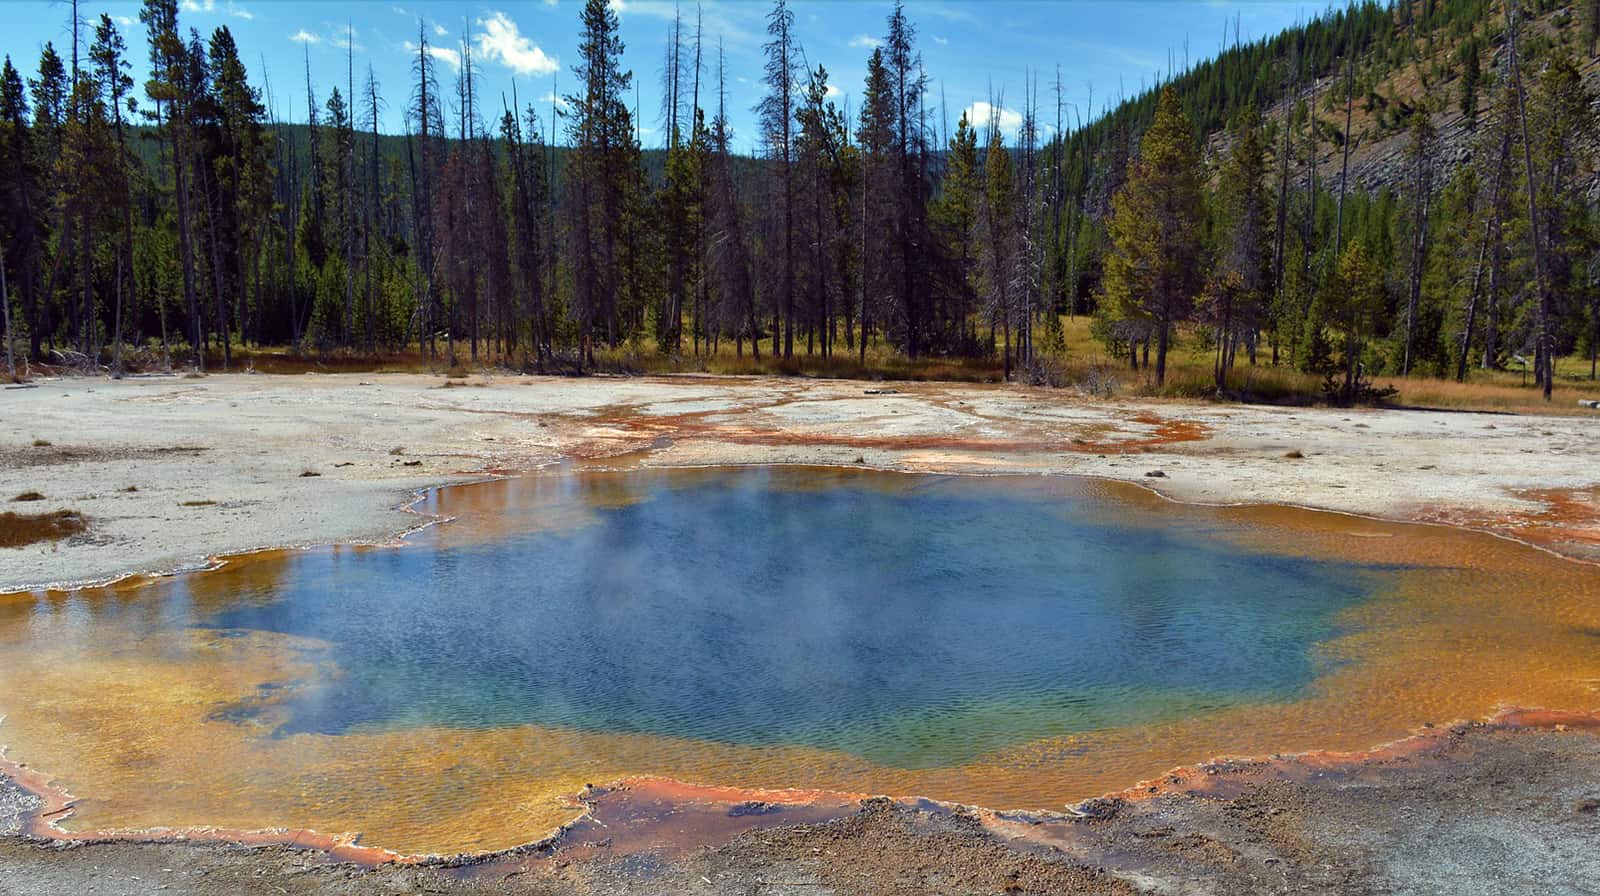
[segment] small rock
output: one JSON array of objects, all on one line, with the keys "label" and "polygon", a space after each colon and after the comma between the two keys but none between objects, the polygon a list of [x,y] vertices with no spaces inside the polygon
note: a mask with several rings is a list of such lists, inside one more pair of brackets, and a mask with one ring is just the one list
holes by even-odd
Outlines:
[{"label": "small rock", "polygon": [[1146,472],[1144,475],[1149,478],[1166,478],[1166,473],[1161,470],[1152,470]]}]

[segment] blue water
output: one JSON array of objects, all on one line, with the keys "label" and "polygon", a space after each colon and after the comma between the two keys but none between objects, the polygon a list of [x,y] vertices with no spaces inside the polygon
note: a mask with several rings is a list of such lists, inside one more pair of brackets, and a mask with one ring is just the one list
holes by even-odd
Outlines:
[{"label": "blue water", "polygon": [[[1026,478],[978,481],[933,477],[884,485],[883,476],[833,477],[815,488],[799,473],[755,469],[684,479],[663,473],[585,474],[623,476],[631,503],[593,507],[590,521],[463,546],[422,543],[397,549],[292,553],[272,580],[236,594],[205,623],[223,629],[257,629],[323,639],[342,673],[295,693],[282,734],[435,725],[471,727],[535,724],[698,738],[748,745],[791,744],[835,749],[906,768],[961,764],[985,752],[1052,735],[1165,719],[1231,705],[1293,699],[1324,669],[1315,645],[1338,634],[1337,614],[1373,592],[1381,570],[1253,552],[1203,529],[1122,522],[1112,501],[1037,495]],[[583,503],[579,484],[565,498]],[[538,504],[519,509],[537,520]]]}]

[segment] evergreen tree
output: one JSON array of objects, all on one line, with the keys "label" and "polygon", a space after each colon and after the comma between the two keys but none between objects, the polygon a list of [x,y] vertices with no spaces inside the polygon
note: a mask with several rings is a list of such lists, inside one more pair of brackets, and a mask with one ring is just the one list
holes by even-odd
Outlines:
[{"label": "evergreen tree", "polygon": [[865,364],[868,341],[898,280],[893,267],[886,262],[886,240],[896,219],[893,199],[897,196],[896,169],[892,153],[894,106],[891,82],[881,48],[875,48],[869,59],[857,139],[861,157],[862,179],[859,220],[860,224],[859,239],[862,269],[860,279],[859,320],[860,340],[858,346],[861,363]]},{"label": "evergreen tree", "polygon": [[1164,383],[1167,355],[1175,324],[1189,317],[1198,288],[1201,214],[1200,175],[1192,128],[1174,88],[1164,88],[1155,118],[1141,141],[1139,157],[1131,164],[1127,183],[1118,191],[1107,228],[1112,244],[1105,260],[1103,298],[1122,319],[1146,322],[1155,338],[1157,383]]},{"label": "evergreen tree", "polygon": [[[949,141],[944,176],[931,216],[934,226],[958,274],[950,286],[952,293],[947,299],[954,317],[970,326],[975,324],[969,320],[974,307],[978,285],[977,270],[978,250],[987,243],[978,232],[978,215],[986,184],[980,182],[981,169],[978,161],[977,131],[964,111]],[[965,339],[969,344],[977,342],[974,331]]]},{"label": "evergreen tree", "polygon": [[637,256],[635,223],[629,218],[637,214],[641,181],[636,137],[626,99],[633,74],[620,68],[623,46],[615,11],[605,0],[586,0],[581,19],[580,62],[575,69],[583,89],[567,98],[571,111],[569,134],[573,148],[567,171],[572,234],[573,274],[581,362],[593,361],[593,339],[600,334],[613,348],[622,340],[620,304],[626,286],[622,273]]},{"label": "evergreen tree", "polygon": [[[5,265],[8,289],[18,294],[21,302],[21,317],[29,335],[29,354],[37,359],[41,351],[43,311],[38,293],[45,224],[42,215],[44,209],[43,190],[34,142],[35,132],[29,125],[29,103],[20,74],[7,55],[0,70],[0,262]],[[7,324],[8,347],[14,340],[14,324]],[[11,295],[0,295],[9,312]]]},{"label": "evergreen tree", "polygon": [[[982,279],[989,319],[991,351],[997,327],[1000,332],[1003,376],[1009,380],[1013,363],[1012,333],[1016,316],[1016,294],[1020,279],[1020,262],[1016,182],[1011,155],[1004,144],[996,111],[989,125],[989,139],[983,163],[984,187],[977,217],[980,229],[979,242],[985,246]],[[990,104],[993,109],[998,110],[998,104]]]},{"label": "evergreen tree", "polygon": [[1325,321],[1340,339],[1344,380],[1336,395],[1345,402],[1356,400],[1363,388],[1362,354],[1365,344],[1375,330],[1377,319],[1383,310],[1384,290],[1382,270],[1375,264],[1362,241],[1352,241],[1340,255],[1327,282],[1318,294],[1318,311],[1315,318]]},{"label": "evergreen tree", "polygon": [[1218,390],[1226,387],[1226,372],[1232,368],[1239,343],[1253,340],[1261,325],[1270,292],[1270,265],[1268,233],[1268,200],[1265,183],[1267,164],[1259,117],[1252,106],[1243,113],[1234,128],[1233,143],[1218,175],[1217,211],[1220,229],[1216,257],[1204,295],[1206,318],[1215,329],[1217,346],[1214,370]]},{"label": "evergreen tree", "polygon": [[762,139],[768,158],[776,167],[775,202],[768,208],[776,219],[778,268],[772,273],[778,304],[774,309],[775,319],[773,335],[773,353],[778,355],[780,344],[784,359],[792,357],[794,329],[794,288],[795,272],[794,219],[793,130],[797,102],[794,93],[796,78],[798,51],[793,34],[794,17],[785,0],[777,0],[767,19],[768,43],[762,48],[766,57],[765,78],[767,93],[757,108],[761,124]]},{"label": "evergreen tree", "polygon": [[189,90],[191,68],[188,52],[178,30],[177,0],[146,0],[139,17],[149,34],[151,79],[146,84],[146,96],[154,102],[156,127],[163,136],[170,154],[174,188],[173,204],[176,210],[177,239],[184,300],[189,318],[191,338],[197,369],[203,372],[205,368],[202,333],[203,326],[195,281],[190,200],[190,106],[193,95]]}]

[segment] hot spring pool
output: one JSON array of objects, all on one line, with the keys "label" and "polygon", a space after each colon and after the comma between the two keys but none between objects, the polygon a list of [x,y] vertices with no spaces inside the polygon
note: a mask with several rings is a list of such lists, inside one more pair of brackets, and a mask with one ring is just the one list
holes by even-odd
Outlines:
[{"label": "hot spring pool", "polygon": [[[643,773],[711,783],[916,794],[1003,806],[1054,807],[1214,753],[1371,743],[1482,700],[1491,679],[1443,687],[1418,648],[1497,656],[1535,625],[1547,639],[1556,626],[1533,612],[1485,646],[1487,591],[1527,585],[1528,550],[1476,536],[1288,510],[1179,508],[1127,487],[1032,477],[961,478],[791,468],[562,473],[434,492],[419,509],[460,518],[393,547],[278,551],[238,559],[219,570],[103,589],[0,598],[0,741],[84,798],[68,826],[212,825],[366,831],[366,841],[407,851],[483,849],[531,840],[573,813],[568,796],[584,783]],[[1580,589],[1594,587],[1594,571],[1546,558]],[[1453,593],[1470,612],[1446,619],[1436,603]]]}]

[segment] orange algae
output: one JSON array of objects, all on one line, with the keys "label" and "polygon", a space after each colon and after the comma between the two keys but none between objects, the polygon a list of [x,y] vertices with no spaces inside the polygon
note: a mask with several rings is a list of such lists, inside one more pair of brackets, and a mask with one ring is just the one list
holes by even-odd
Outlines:
[{"label": "orange algae", "polygon": [[[840,433],[802,425],[770,412],[788,402],[780,401],[774,405],[733,417],[721,409],[668,414],[650,414],[628,405],[608,406],[581,421],[587,428],[588,442],[571,454],[582,460],[600,460],[636,452],[662,440],[705,440],[719,443],[766,447],[825,447],[867,450],[968,452],[977,454],[1070,452],[1079,453],[1137,453],[1173,444],[1206,440],[1212,429],[1197,421],[1165,418],[1150,412],[1135,413],[1118,422],[1064,422],[1026,427],[1025,435],[955,434],[923,428],[890,435],[875,435],[868,432]],[[831,402],[858,401],[857,396],[825,400]],[[518,412],[488,412],[520,416]]]},{"label": "orange algae", "polygon": [[[287,690],[341,672],[326,661],[319,642],[263,632],[160,631],[133,582],[95,591],[0,597],[0,736],[8,758],[48,772],[81,800],[55,820],[66,831],[201,827],[249,831],[289,826],[409,854],[493,851],[537,840],[581,815],[583,785],[647,775],[740,788],[785,788],[910,795],[1002,808],[1049,809],[1165,775],[1173,768],[1218,756],[1363,750],[1404,737],[1424,724],[1483,717],[1507,705],[1587,712],[1600,708],[1600,569],[1485,534],[1279,507],[1210,508],[1175,505],[1135,487],[1037,477],[1005,481],[1039,496],[1041,513],[1055,500],[1095,500],[1122,525],[1193,527],[1262,551],[1402,566],[1388,589],[1347,612],[1348,634],[1321,646],[1330,668],[1299,701],[1236,707],[1159,724],[1085,732],[1000,750],[960,767],[902,770],[827,750],[781,746],[751,747],[653,735],[585,732],[529,725],[490,729],[415,728],[271,737],[276,703]],[[462,520],[415,536],[421,543],[462,543],[537,526],[581,526],[595,509],[643,499],[645,476],[688,485],[717,471],[533,477],[440,490],[418,508]],[[221,607],[269,590],[296,553],[267,551],[181,580],[197,607]],[[824,487],[846,478],[886,489],[915,489],[918,478],[803,469],[782,480],[789,487]],[[258,710],[240,720],[218,712],[243,703]]]},{"label": "orange algae", "polygon": [[1513,497],[1533,506],[1495,513],[1454,509],[1424,509],[1418,518],[1502,533],[1523,541],[1544,546],[1567,547],[1583,554],[1591,554],[1600,547],[1600,485],[1574,489],[1521,489],[1512,492]]}]

